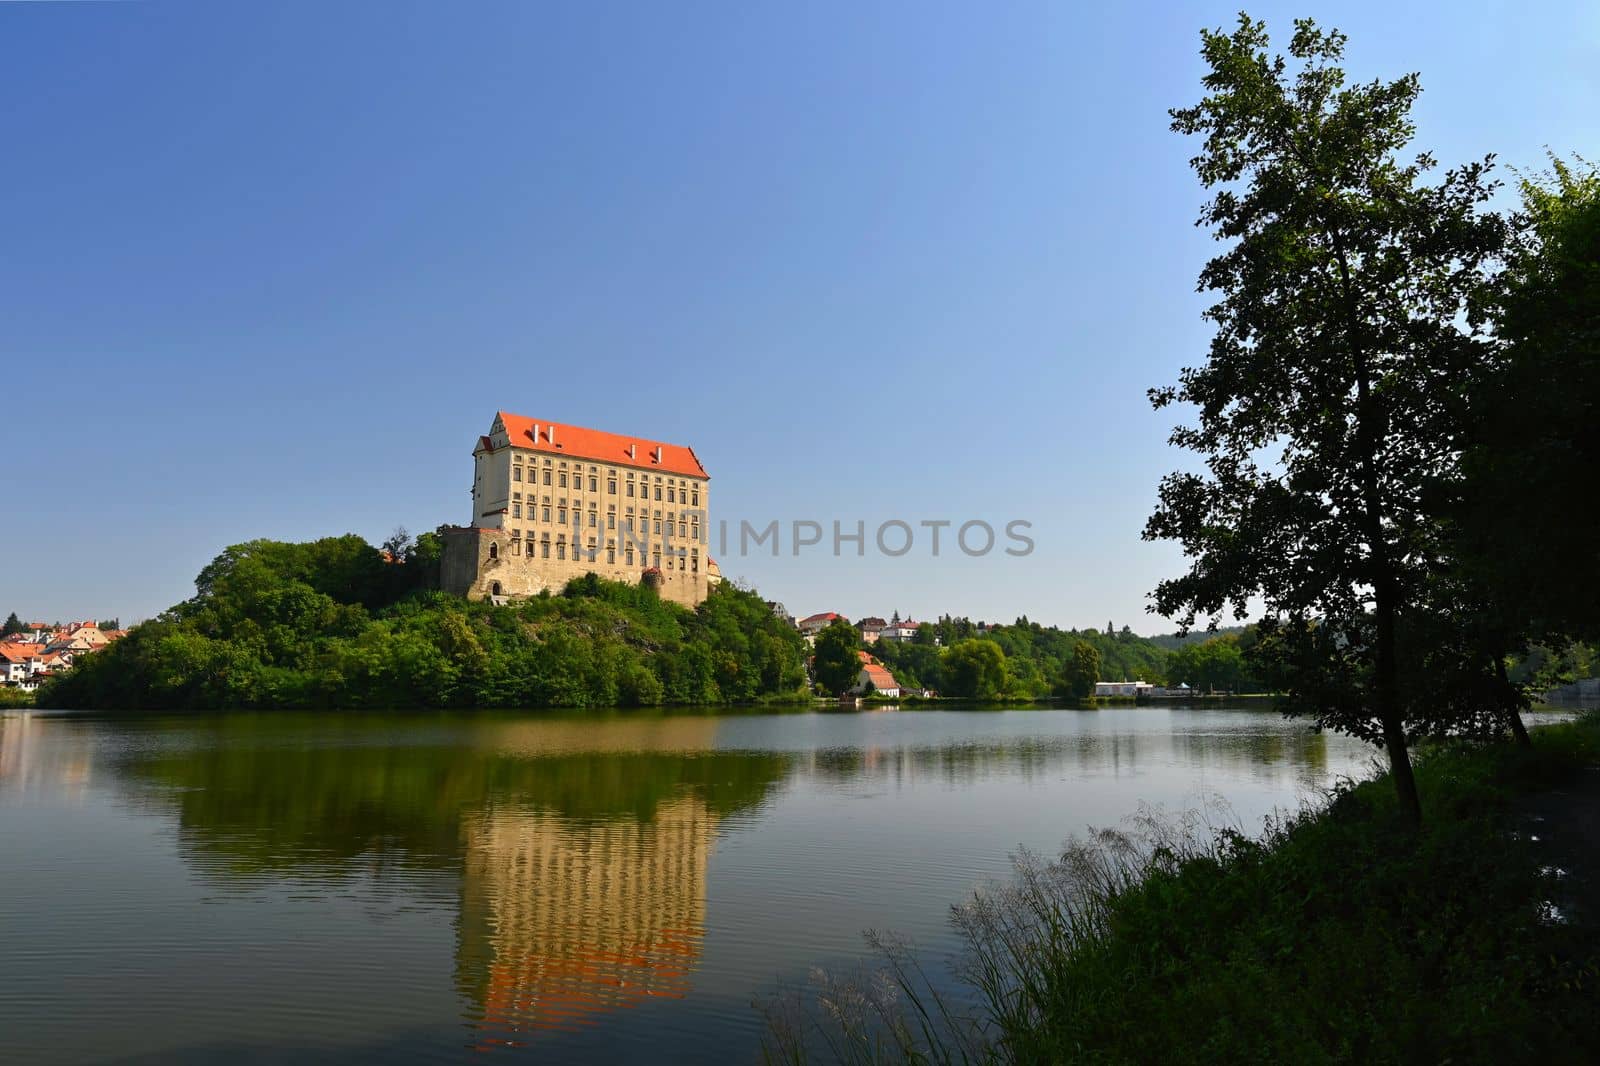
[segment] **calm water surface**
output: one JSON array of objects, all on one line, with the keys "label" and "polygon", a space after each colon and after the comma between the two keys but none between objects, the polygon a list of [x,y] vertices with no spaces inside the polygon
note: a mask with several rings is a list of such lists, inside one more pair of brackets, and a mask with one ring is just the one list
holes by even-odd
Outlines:
[{"label": "calm water surface", "polygon": [[762,1015],[751,1005],[804,980],[812,965],[848,968],[866,958],[861,931],[878,927],[909,935],[935,964],[954,950],[947,909],[986,881],[1004,877],[1019,845],[1047,852],[1089,826],[1114,826],[1145,803],[1181,810],[1221,796],[1248,830],[1275,808],[1292,808],[1340,775],[1365,775],[1371,750],[1258,710],[1128,709],[1089,711],[941,711],[838,714],[541,716],[257,715],[104,719],[34,715],[0,718],[0,1057],[9,1062],[412,1062],[490,1057],[510,1061],[750,1061],[758,1055]]}]

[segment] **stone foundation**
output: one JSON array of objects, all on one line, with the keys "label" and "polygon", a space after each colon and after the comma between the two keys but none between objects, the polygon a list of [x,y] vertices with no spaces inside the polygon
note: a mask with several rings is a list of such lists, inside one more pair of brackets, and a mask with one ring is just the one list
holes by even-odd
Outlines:
[{"label": "stone foundation", "polygon": [[[520,544],[505,530],[480,527],[446,527],[438,531],[442,541],[440,587],[444,592],[476,601],[497,597],[512,599],[534,597],[547,590],[558,595],[570,580],[591,573],[608,580],[631,584],[646,583],[655,585],[661,598],[692,608],[707,598],[708,573],[673,569],[656,571],[641,567],[607,563],[602,549],[593,562],[582,556],[567,559],[541,558],[522,552]],[[702,563],[708,562],[702,550]]]}]

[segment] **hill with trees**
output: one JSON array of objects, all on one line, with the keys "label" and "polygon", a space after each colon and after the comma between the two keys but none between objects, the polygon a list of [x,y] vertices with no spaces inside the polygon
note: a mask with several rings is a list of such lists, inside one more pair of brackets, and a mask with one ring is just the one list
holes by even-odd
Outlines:
[{"label": "hill with trees", "polygon": [[694,611],[661,599],[650,589],[586,577],[571,582],[564,591],[503,606],[470,602],[431,590],[437,565],[437,539],[427,535],[379,550],[353,534],[298,544],[258,540],[228,548],[197,576],[196,594],[41,688],[36,704],[41,707],[115,709],[577,707],[731,703],[804,697],[804,647],[795,629],[777,619],[756,594],[725,583]]}]

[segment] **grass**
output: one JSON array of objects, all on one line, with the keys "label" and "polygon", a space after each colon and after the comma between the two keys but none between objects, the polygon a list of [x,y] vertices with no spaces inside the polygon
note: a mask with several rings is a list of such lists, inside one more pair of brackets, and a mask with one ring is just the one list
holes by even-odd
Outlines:
[{"label": "grass", "polygon": [[1513,813],[1518,796],[1558,784],[1582,767],[1600,764],[1600,719],[1537,729],[1533,747],[1451,744],[1423,751],[1416,766],[1427,816],[1420,832],[1405,828],[1386,778],[1338,789],[1325,807],[1271,823],[1261,838],[1143,815],[1120,831],[1101,831],[1049,861],[1023,856],[1011,883],[980,894],[953,913],[967,948],[960,969],[968,996],[937,995],[909,952],[879,940],[885,969],[871,980],[824,984],[814,998],[773,1009],[766,1050],[771,1060],[978,1062],[1600,1062],[1600,939],[1595,928],[1556,920],[1548,902],[1556,886]]}]

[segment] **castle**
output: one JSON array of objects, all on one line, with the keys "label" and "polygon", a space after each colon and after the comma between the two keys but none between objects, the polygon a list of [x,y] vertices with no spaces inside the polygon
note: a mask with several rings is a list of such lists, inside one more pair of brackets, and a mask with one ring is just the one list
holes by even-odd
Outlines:
[{"label": "castle", "polygon": [[610,580],[649,583],[665,598],[692,607],[703,601],[720,576],[706,549],[709,532],[709,475],[691,448],[499,412],[475,447],[471,524],[442,528],[441,589],[471,599],[510,599],[559,592],[569,580],[591,573]]}]

